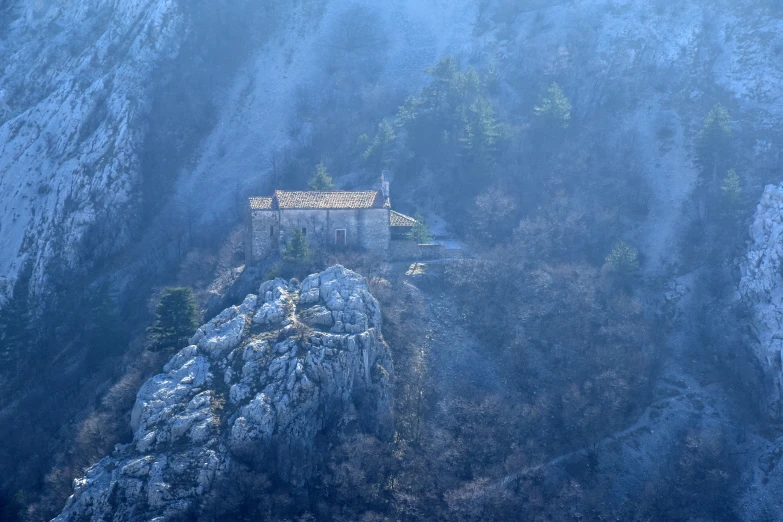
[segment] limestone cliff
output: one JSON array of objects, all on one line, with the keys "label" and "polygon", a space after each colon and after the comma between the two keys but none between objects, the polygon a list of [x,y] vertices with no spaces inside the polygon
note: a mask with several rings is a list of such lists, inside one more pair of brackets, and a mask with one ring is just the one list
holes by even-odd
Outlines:
[{"label": "limestone cliff", "polygon": [[360,276],[337,265],[321,273],[312,275],[299,284],[278,279],[262,284],[258,296],[249,295],[241,305],[227,309],[196,332],[191,345],[174,355],[160,374],[147,381],[138,393],[131,420],[134,439],[89,469],[84,477],[74,480],[74,493],[56,520],[158,520],[194,507],[235,459],[254,462],[293,487],[303,486],[316,470],[323,455],[315,449],[316,436],[337,442],[343,434],[360,430],[387,437],[392,433],[391,400],[392,361],[382,336],[380,308]]},{"label": "limestone cliff", "polygon": [[95,245],[95,255],[107,255],[126,242],[133,225],[139,185],[139,151],[145,130],[143,119],[150,112],[147,83],[157,65],[178,53],[184,19],[174,0],[103,3],[87,0],[44,2],[22,0],[2,3],[0,13],[0,131],[0,302],[26,260],[36,265],[36,288],[43,284],[45,265],[54,258],[73,264],[81,259],[84,236],[93,225],[101,224],[102,230],[94,230],[96,236],[109,235],[114,239]]},{"label": "limestone cliff", "polygon": [[755,355],[765,373],[767,388],[768,406],[771,414],[778,416],[781,412],[783,393],[783,278],[781,274],[783,268],[783,184],[767,186],[758,205],[754,221],[750,229],[750,243],[746,257],[742,265],[742,275],[739,287],[740,297],[752,307],[753,319],[750,330]]}]

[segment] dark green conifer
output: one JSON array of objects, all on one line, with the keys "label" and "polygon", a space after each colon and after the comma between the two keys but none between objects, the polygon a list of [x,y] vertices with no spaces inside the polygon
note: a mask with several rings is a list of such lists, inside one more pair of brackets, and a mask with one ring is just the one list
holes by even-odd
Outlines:
[{"label": "dark green conifer", "polygon": [[556,83],[552,83],[543,95],[539,98],[539,102],[534,109],[535,116],[541,120],[546,127],[566,129],[570,124],[572,105],[562,88]]},{"label": "dark green conifer", "polygon": [[432,241],[433,238],[421,215],[417,214],[416,217],[416,223],[408,233],[408,239],[414,241],[419,244],[426,244]]},{"label": "dark green conifer", "polygon": [[111,290],[108,283],[102,282],[90,296],[88,301],[89,315],[86,327],[85,336],[89,350],[89,355],[93,357],[98,355],[112,352],[117,353],[123,350],[127,342],[118,311],[118,305],[116,296]]},{"label": "dark green conifer", "polygon": [[729,158],[732,133],[731,119],[728,110],[718,102],[710,111],[705,118],[702,129],[697,138],[696,146],[697,160],[704,173],[709,175],[713,186],[717,183],[718,172],[724,168]]},{"label": "dark green conifer", "polygon": [[432,78],[430,85],[421,90],[420,95],[409,98],[400,108],[396,122],[407,134],[406,142],[415,156],[445,165],[458,159],[455,167],[465,176],[460,182],[471,183],[491,170],[496,161],[501,142],[505,138],[506,130],[498,121],[494,107],[489,97],[486,80],[473,67],[461,72],[454,58],[446,57],[426,71]]},{"label": "dark green conifer", "polygon": [[150,336],[150,350],[161,350],[170,348],[181,349],[199,326],[198,316],[195,298],[191,289],[186,287],[165,288],[156,309],[156,320],[154,325],[148,329]]}]

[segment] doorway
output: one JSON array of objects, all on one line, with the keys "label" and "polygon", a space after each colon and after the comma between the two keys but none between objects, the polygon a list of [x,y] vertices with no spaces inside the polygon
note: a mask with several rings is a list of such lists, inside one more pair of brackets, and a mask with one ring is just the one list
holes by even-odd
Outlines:
[{"label": "doorway", "polygon": [[344,229],[337,229],[335,232],[335,242],[336,246],[341,247],[345,247],[346,245],[346,230]]}]

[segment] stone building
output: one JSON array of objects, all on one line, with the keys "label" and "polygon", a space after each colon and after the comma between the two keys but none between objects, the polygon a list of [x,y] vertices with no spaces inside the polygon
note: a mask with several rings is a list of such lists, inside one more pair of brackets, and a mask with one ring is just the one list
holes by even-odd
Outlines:
[{"label": "stone building", "polygon": [[311,245],[318,248],[362,250],[378,253],[386,257],[397,257],[394,252],[406,252],[417,246],[406,237],[416,223],[415,219],[392,210],[389,195],[389,182],[382,176],[380,190],[358,191],[275,191],[272,197],[250,197],[246,213],[246,259],[253,264],[263,261],[273,254],[281,253],[295,230],[301,230]]}]

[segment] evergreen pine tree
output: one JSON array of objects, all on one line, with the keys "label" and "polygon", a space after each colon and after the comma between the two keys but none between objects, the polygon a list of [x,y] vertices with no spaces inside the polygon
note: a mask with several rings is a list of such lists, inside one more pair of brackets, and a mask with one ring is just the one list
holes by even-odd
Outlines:
[{"label": "evergreen pine tree", "polygon": [[150,350],[160,350],[169,348],[180,349],[198,327],[198,316],[195,298],[191,289],[186,287],[164,289],[156,309],[156,320],[154,326],[147,329],[150,335]]},{"label": "evergreen pine tree", "polygon": [[0,358],[4,361],[11,361],[19,354],[27,350],[32,342],[31,316],[27,294],[26,290],[13,296],[4,307],[0,316]]},{"label": "evergreen pine tree", "polygon": [[742,197],[742,188],[740,183],[740,179],[735,169],[730,169],[724,179],[721,190],[728,204],[733,206],[739,203]]},{"label": "evergreen pine tree", "polygon": [[374,139],[363,153],[363,157],[367,163],[371,165],[373,169],[380,168],[386,158],[388,149],[391,147],[396,139],[395,128],[385,119],[379,124],[377,133]]},{"label": "evergreen pine tree", "polygon": [[721,186],[721,190],[723,197],[723,201],[721,207],[721,214],[728,220],[737,224],[741,216],[743,203],[743,192],[739,176],[735,169],[730,169],[725,177]]},{"label": "evergreen pine tree", "polygon": [[696,147],[697,159],[705,174],[710,174],[713,188],[717,182],[718,172],[729,157],[732,132],[730,116],[728,110],[718,102],[710,111],[706,117],[701,131],[697,139]]},{"label": "evergreen pine tree", "polygon": [[619,241],[606,258],[603,270],[609,277],[611,282],[619,289],[623,289],[627,292],[631,291],[631,286],[635,276],[639,270],[640,266],[638,251],[631,245],[623,241]]},{"label": "evergreen pine tree", "polygon": [[293,233],[291,238],[285,245],[283,253],[283,260],[290,263],[303,264],[308,264],[312,259],[312,252],[307,242],[306,236],[303,231],[296,229]]},{"label": "evergreen pine tree", "polygon": [[534,114],[546,127],[566,129],[570,123],[572,106],[570,101],[560,86],[556,83],[552,83],[545,93],[540,97],[539,102],[534,108]]},{"label": "evergreen pine tree", "polygon": [[572,104],[563,90],[558,84],[553,82],[546,90],[539,95],[538,101],[534,108],[532,126],[533,130],[530,134],[532,153],[530,157],[532,171],[539,173],[531,176],[532,190],[538,190],[547,182],[542,173],[549,171],[551,159],[562,152],[566,139],[567,130],[571,123]]},{"label": "evergreen pine tree", "polygon": [[454,162],[454,174],[462,184],[475,182],[479,175],[485,175],[495,161],[504,133],[504,127],[498,123],[494,107],[488,96],[487,81],[472,68],[461,71],[453,57],[444,57],[434,67],[426,70],[433,81],[416,96],[411,97],[400,107],[396,123],[407,135],[406,144],[416,156],[427,161],[445,164]]},{"label": "evergreen pine tree", "polygon": [[486,169],[493,164],[498,150],[498,143],[502,136],[501,128],[497,121],[494,108],[487,99],[481,98],[469,106],[464,117],[464,128],[460,140],[462,147],[463,156],[470,158],[479,166]]},{"label": "evergreen pine tree", "polygon": [[302,276],[304,272],[310,270],[313,266],[315,255],[307,240],[305,233],[302,230],[296,229],[284,246],[282,254],[284,269],[284,273],[291,275]]},{"label": "evergreen pine tree", "polygon": [[315,191],[328,191],[334,189],[334,184],[332,179],[329,175],[323,161],[317,165],[315,174],[314,175],[309,182],[309,187]]},{"label": "evergreen pine tree", "polygon": [[621,241],[616,244],[611,252],[606,258],[604,268],[609,271],[624,275],[629,275],[639,270],[639,262],[637,250],[633,246],[623,241]]}]

